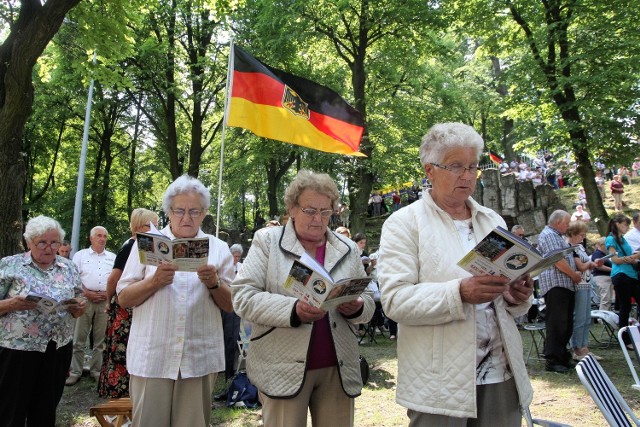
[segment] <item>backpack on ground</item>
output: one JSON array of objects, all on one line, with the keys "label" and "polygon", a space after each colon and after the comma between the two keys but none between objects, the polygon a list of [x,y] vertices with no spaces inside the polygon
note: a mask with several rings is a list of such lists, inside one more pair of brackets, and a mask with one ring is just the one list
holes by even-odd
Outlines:
[{"label": "backpack on ground", "polygon": [[250,381],[244,371],[239,371],[234,377],[231,382],[227,391],[226,407],[238,407],[255,408],[260,405],[258,398],[258,390]]}]

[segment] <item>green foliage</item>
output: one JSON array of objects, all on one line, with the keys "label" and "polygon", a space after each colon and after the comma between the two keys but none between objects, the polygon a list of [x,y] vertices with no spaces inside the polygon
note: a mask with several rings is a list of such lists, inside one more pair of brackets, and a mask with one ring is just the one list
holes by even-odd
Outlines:
[{"label": "green foliage", "polygon": [[[93,220],[105,218],[107,227],[119,241],[127,236],[128,205],[160,209],[160,196],[176,171],[195,171],[212,192],[214,203],[221,198],[223,227],[251,227],[257,210],[284,212],[283,192],[299,167],[328,172],[342,188],[350,176],[356,184],[351,191],[367,190],[366,174],[370,174],[376,189],[419,180],[424,176],[417,156],[421,137],[435,122],[459,121],[471,124],[484,136],[488,148],[504,153],[505,144],[515,144],[516,151],[534,153],[541,148],[559,155],[571,154],[585,144],[592,160],[598,157],[608,163],[623,163],[635,156],[638,133],[638,56],[640,45],[635,27],[639,12],[621,0],[554,2],[573,11],[571,16],[553,26],[545,25],[542,2],[519,1],[495,2],[489,0],[430,2],[419,0],[371,3],[365,0],[320,1],[316,2],[256,0],[236,1],[111,1],[87,0],[75,8],[36,66],[33,78],[37,99],[23,139],[29,173],[25,193],[25,216],[44,212],[56,217],[70,230],[88,85],[92,77],[96,83],[87,166],[83,236]],[[217,194],[221,131],[230,32],[237,43],[268,64],[331,87],[365,114],[371,155],[367,160],[333,155],[258,138],[242,129],[227,129],[222,194]],[[577,125],[565,118],[556,96],[566,94],[571,87],[576,97],[565,108],[576,107],[587,137],[581,142],[571,141],[569,136]],[[560,56],[546,41],[560,42],[559,31],[566,23],[568,56]],[[514,10],[530,26],[530,39],[514,18]],[[548,64],[558,85],[550,86],[550,71],[545,73],[540,63]],[[135,155],[132,182],[128,182],[132,150]],[[3,16],[10,17],[9,2],[2,5]],[[268,193],[269,175],[279,179]],[[296,159],[284,173],[275,174],[292,159]],[[532,43],[540,50],[540,59],[531,53]],[[513,120],[513,129],[506,135],[506,121]]]}]

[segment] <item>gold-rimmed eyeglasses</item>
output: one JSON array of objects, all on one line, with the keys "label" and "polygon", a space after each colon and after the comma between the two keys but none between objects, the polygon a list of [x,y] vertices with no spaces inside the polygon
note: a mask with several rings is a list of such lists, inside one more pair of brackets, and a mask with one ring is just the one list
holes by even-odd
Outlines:
[{"label": "gold-rimmed eyeglasses", "polygon": [[333,213],[333,209],[325,209],[323,210],[315,208],[301,208],[301,211],[306,215],[310,217],[314,217],[317,215],[325,219],[330,217]]}]

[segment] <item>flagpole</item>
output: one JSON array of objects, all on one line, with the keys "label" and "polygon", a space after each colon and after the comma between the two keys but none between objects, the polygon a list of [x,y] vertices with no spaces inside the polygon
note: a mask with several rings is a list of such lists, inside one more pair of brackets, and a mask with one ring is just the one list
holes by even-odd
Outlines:
[{"label": "flagpole", "polygon": [[[90,124],[92,105],[92,101],[94,89],[94,79],[91,77],[86,106],[82,143],[78,170],[77,185],[72,224],[71,247],[70,258],[79,250],[79,242],[81,223],[81,219],[83,195],[85,176],[86,162]],[[96,62],[96,53],[94,50],[93,61],[94,65]]]},{"label": "flagpole", "polygon": [[216,224],[216,237],[219,237],[221,210],[222,187],[224,156],[225,137],[226,133],[228,112],[230,95],[229,91],[232,86],[233,80],[234,48],[233,34],[231,35],[230,42],[230,48],[228,69],[225,92],[223,123],[221,139],[219,170],[218,195],[217,201]]}]

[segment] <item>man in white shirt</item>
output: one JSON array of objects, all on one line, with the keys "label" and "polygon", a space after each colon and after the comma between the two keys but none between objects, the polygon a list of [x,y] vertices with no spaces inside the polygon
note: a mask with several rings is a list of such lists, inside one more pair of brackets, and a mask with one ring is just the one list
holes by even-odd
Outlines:
[{"label": "man in white shirt", "polygon": [[632,217],[633,223],[633,227],[626,233],[624,237],[627,241],[631,247],[634,252],[640,249],[640,212],[635,212]]},{"label": "man in white shirt", "polygon": [[85,350],[87,339],[91,332],[93,336],[93,347],[91,351],[90,374],[93,379],[98,380],[102,364],[102,358],[107,321],[106,304],[107,306],[106,287],[107,280],[115,260],[115,254],[105,249],[108,236],[107,230],[101,226],[95,226],[90,233],[91,247],[78,251],[73,257],[73,261],[77,266],[79,270],[83,287],[84,295],[87,299],[87,308],[84,314],[77,318],[73,342],[73,355],[71,363],[70,374],[66,381],[66,385],[75,385],[82,376]]}]

